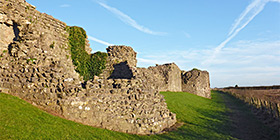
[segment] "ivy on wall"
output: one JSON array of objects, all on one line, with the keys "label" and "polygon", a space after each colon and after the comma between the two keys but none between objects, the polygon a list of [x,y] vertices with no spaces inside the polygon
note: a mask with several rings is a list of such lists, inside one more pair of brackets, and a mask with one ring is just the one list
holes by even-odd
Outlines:
[{"label": "ivy on wall", "polygon": [[83,28],[75,26],[67,26],[66,30],[68,31],[69,35],[68,39],[71,52],[71,56],[73,64],[76,66],[75,70],[82,76],[85,81],[92,79],[95,75],[97,76],[102,73],[102,72],[104,68],[105,70],[106,66],[107,53],[97,52],[93,54],[88,54],[85,49],[86,39],[87,36],[85,31]]}]

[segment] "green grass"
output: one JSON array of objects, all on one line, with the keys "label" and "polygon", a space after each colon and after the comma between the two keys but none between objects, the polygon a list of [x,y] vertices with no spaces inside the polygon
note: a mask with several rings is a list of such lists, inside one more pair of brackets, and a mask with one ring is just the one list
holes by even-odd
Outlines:
[{"label": "green grass", "polygon": [[184,122],[184,125],[177,130],[166,134],[146,136],[141,136],[122,133],[87,126],[50,115],[40,110],[28,103],[18,98],[6,94],[0,93],[0,140],[11,139],[183,139],[233,139],[229,134],[229,126],[226,108],[220,93],[212,92],[212,98],[211,100],[187,93],[183,93],[161,92],[165,97],[168,107],[171,111],[177,114],[177,118],[180,122]]}]

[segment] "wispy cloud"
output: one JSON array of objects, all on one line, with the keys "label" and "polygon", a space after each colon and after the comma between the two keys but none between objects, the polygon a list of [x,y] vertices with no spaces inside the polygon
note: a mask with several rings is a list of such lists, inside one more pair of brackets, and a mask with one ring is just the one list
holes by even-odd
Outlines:
[{"label": "wispy cloud", "polygon": [[66,8],[72,6],[68,4],[63,4],[59,6],[62,8]]},{"label": "wispy cloud", "polygon": [[268,1],[269,0],[255,0],[250,4],[246,7],[246,8],[241,14],[235,21],[232,26],[230,32],[228,34],[229,36],[238,30],[236,30],[239,26],[243,27],[241,26],[246,26],[258,13],[262,11],[265,5]]},{"label": "wispy cloud", "polygon": [[210,72],[211,82],[212,87],[218,86],[219,87],[227,86],[236,84],[245,85],[265,85],[280,84],[280,67],[279,63],[280,59],[280,40],[276,41],[250,40],[242,40],[230,44],[225,48],[221,50],[219,54],[217,54],[216,58],[212,60],[212,65],[209,66],[200,64],[205,60],[209,58],[207,57],[212,54],[212,50],[208,49],[186,50],[177,50],[155,51],[149,54],[139,54],[140,60],[138,57],[138,66],[142,67],[146,67],[157,64],[162,64],[166,63],[175,62],[181,69],[185,70],[189,70],[193,68],[205,69]]},{"label": "wispy cloud", "polygon": [[280,4],[280,0],[269,0],[272,2],[279,2]]},{"label": "wispy cloud", "polygon": [[159,61],[154,59],[150,59],[140,58],[138,56],[137,61],[142,64],[141,67],[148,66],[150,66],[161,63]]},{"label": "wispy cloud", "polygon": [[137,23],[136,21],[126,14],[115,8],[107,5],[106,4],[101,2],[96,2],[100,5],[115,15],[123,22],[133,27],[142,32],[153,35],[165,35],[168,33],[162,32],[158,32],[150,30],[150,29],[143,26]]},{"label": "wispy cloud", "polygon": [[280,0],[255,0],[251,2],[241,14],[235,21],[232,26],[228,34],[228,37],[220,44],[214,49],[213,53],[210,58],[203,62],[203,64],[211,64],[214,59],[215,59],[216,55],[220,52],[222,48],[224,48],[226,44],[230,41],[244,28],[253,20],[255,16],[256,16],[264,9],[265,5],[269,2],[280,2]]},{"label": "wispy cloud", "polygon": [[96,42],[107,46],[111,46],[114,45],[105,41],[103,41],[91,36],[88,36],[88,39]]}]

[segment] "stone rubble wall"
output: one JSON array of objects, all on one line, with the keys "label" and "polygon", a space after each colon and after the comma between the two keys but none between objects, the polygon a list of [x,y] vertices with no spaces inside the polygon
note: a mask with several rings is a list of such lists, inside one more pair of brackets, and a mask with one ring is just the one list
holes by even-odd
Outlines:
[{"label": "stone rubble wall", "polygon": [[[67,118],[82,123],[117,131],[129,133],[144,134],[152,134],[162,132],[164,128],[168,128],[176,123],[176,116],[167,109],[167,106],[163,97],[158,91],[154,90],[142,90],[140,82],[138,80],[118,79],[108,79],[110,80],[102,79],[97,79],[87,82],[87,95],[81,98],[73,97],[62,101],[63,107],[63,115]],[[88,119],[93,118],[95,119]]]},{"label": "stone rubble wall", "polygon": [[181,82],[181,71],[178,66],[174,63],[170,63],[170,64],[159,65],[152,67],[147,68],[149,69],[142,68],[138,68],[136,74],[137,75],[136,77],[137,79],[141,79],[145,84],[146,82],[147,87],[149,87],[153,89],[157,89],[160,91],[167,91],[178,92],[182,91]]},{"label": "stone rubble wall", "polygon": [[187,92],[203,97],[207,98],[211,98],[211,90],[210,86],[209,73],[206,71],[197,70],[193,70],[186,72],[180,70],[178,66],[174,63],[153,66],[146,68],[140,68],[136,67],[136,53],[131,47],[127,46],[111,46],[107,48],[108,54],[107,67],[101,75],[102,78],[113,79],[138,79],[143,83],[143,87],[147,89],[155,89],[161,91],[183,92]]},{"label": "stone rubble wall", "polygon": [[118,63],[127,61],[128,65],[132,67],[136,67],[137,62],[136,58],[136,54],[137,54],[131,47],[127,46],[110,46],[105,50],[107,50],[108,56],[110,59],[110,60],[118,62]]},{"label": "stone rubble wall", "polygon": [[158,65],[154,67],[149,67],[148,69],[152,71],[153,73],[162,77],[163,77],[164,81],[163,80],[163,85],[160,85],[159,88],[160,91],[167,91],[178,92],[182,91],[181,82],[181,71],[178,66],[174,63],[170,63],[168,64]]},{"label": "stone rubble wall", "polygon": [[0,45],[0,87],[9,93],[31,101],[35,104],[42,106],[57,112],[60,112],[59,99],[62,93],[67,95],[78,94],[80,91],[79,76],[75,71],[72,63],[67,41],[68,34],[65,30],[66,24],[46,14],[38,12],[35,7],[27,3],[23,0],[6,0],[0,2],[0,25],[1,33],[0,31],[1,38]]},{"label": "stone rubble wall", "polygon": [[133,72],[135,71],[137,63],[136,56],[137,53],[130,47],[128,46],[108,46],[110,47],[106,48],[108,55],[107,59],[106,68],[104,71],[99,77],[106,79],[110,78],[111,79],[129,79],[134,78]]},{"label": "stone rubble wall", "polygon": [[145,89],[150,89],[159,90],[160,86],[165,84],[164,81],[164,77],[160,76],[156,73],[153,73],[153,71],[147,68],[137,68],[134,73],[134,74],[136,78],[137,79],[138,79],[142,82],[144,90]]},{"label": "stone rubble wall", "polygon": [[182,71],[182,90],[183,92],[187,92],[192,93],[199,96],[207,98],[211,98],[211,90],[210,85],[209,74],[207,71],[203,71],[195,69],[193,69],[193,70],[185,72],[186,71]]},{"label": "stone rubble wall", "polygon": [[[70,50],[68,44],[68,34],[66,31],[66,24],[48,15],[38,12],[35,7],[22,0],[6,0],[0,2],[0,36],[0,92],[5,92],[29,101],[33,104],[62,115],[66,118],[74,121],[111,130],[136,134],[153,134],[162,132],[176,123],[176,116],[169,111],[163,97],[157,90],[145,88],[140,79],[121,77],[128,74],[118,75],[118,70],[111,80],[107,78],[114,72],[114,67],[121,62],[126,65],[120,65],[117,69],[125,69],[134,74],[136,70],[136,54],[131,47],[120,47],[125,52],[115,53],[121,51],[116,48],[108,47],[109,60],[107,73],[95,78],[91,81],[84,82],[76,71],[72,63]],[[91,50],[87,48],[87,53]]]}]

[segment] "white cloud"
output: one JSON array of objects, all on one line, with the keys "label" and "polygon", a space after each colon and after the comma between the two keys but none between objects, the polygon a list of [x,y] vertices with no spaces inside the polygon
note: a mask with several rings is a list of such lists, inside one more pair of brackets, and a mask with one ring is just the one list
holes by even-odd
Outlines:
[{"label": "white cloud", "polygon": [[98,2],[99,6],[100,5],[106,9],[111,12],[115,15],[123,22],[133,27],[142,32],[153,35],[165,35],[168,33],[160,32],[153,31],[143,26],[138,24],[136,21],[126,14],[117,9],[113,7],[111,7],[105,4],[106,3]]},{"label": "white cloud", "polygon": [[265,85],[280,84],[280,64],[279,66],[280,58],[280,40],[277,41],[244,40],[236,42],[230,43],[227,48],[222,49],[218,55],[211,61],[213,65],[203,65],[200,63],[207,59],[209,55],[210,55],[214,52],[209,49],[195,50],[171,51],[169,50],[164,52],[162,51],[154,52],[148,55],[141,54],[138,65],[142,67],[145,67],[156,64],[162,64],[166,63],[175,62],[181,69],[185,70],[189,70],[193,68],[205,69],[210,72],[210,76],[211,82],[212,87],[218,86],[219,87],[233,85],[237,84],[240,85]]},{"label": "white cloud", "polygon": [[235,21],[232,26],[227,38],[218,46],[214,49],[212,55],[211,53],[210,58],[202,62],[202,64],[207,64],[211,65],[216,56],[220,53],[221,49],[223,49],[228,43],[230,41],[244,28],[253,20],[255,16],[256,16],[263,10],[265,5],[269,2],[280,2],[280,0],[254,0],[253,2],[249,4],[246,8],[241,14]]},{"label": "white cloud", "polygon": [[158,64],[160,62],[157,60],[152,59],[148,59],[140,58],[138,57],[137,59],[138,63],[141,63],[143,68],[143,65],[147,66],[151,66],[155,64]]},{"label": "white cloud", "polygon": [[88,36],[88,39],[96,42],[107,46],[111,46],[114,45],[105,41],[103,41],[91,36]]},{"label": "white cloud", "polygon": [[[262,12],[263,8],[268,1],[269,0],[254,0],[251,4],[247,6],[245,10],[243,11],[239,17],[239,18],[236,19],[232,26],[230,31],[228,35],[230,36],[233,32],[235,32],[237,27],[242,25],[246,23],[247,21],[247,25],[261,10]],[[251,16],[253,18],[250,18]],[[249,15],[250,17],[248,17]]]},{"label": "white cloud", "polygon": [[66,8],[72,6],[68,4],[63,4],[59,6],[62,8]]},{"label": "white cloud", "polygon": [[272,2],[279,2],[280,4],[280,0],[269,0]]}]

